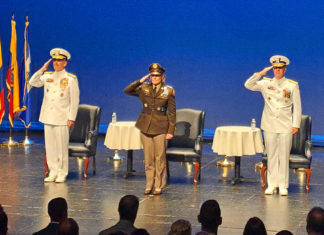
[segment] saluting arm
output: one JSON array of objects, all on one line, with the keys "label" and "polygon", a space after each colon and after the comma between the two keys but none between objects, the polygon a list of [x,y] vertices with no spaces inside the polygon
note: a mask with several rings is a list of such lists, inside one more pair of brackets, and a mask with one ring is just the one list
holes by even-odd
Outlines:
[{"label": "saluting arm", "polygon": [[262,71],[255,73],[245,82],[244,86],[248,89],[254,91],[260,91],[262,86],[260,85],[262,84],[258,83],[259,79],[263,76],[267,74],[268,71],[272,69],[272,66],[271,66],[264,68]]},{"label": "saluting arm", "polygon": [[46,62],[45,62],[43,66],[35,73],[34,74],[29,81],[29,83],[31,86],[38,87],[42,87],[44,85],[44,81],[41,77],[43,74],[47,69],[49,65],[52,60],[53,59],[50,59]]},{"label": "saluting arm", "polygon": [[137,96],[138,96],[138,90],[141,84],[143,83],[149,78],[150,74],[148,74],[142,77],[142,78],[138,80],[133,82],[124,89],[124,93],[128,95]]},{"label": "saluting arm", "polygon": [[39,70],[40,71],[35,72],[31,78],[30,77],[29,83],[31,86],[36,87],[42,87],[44,85],[44,81],[45,80],[41,79],[41,77],[43,74],[43,72]]},{"label": "saluting arm", "polygon": [[140,80],[136,80],[138,81],[135,81],[130,84],[124,89],[124,93],[128,95],[137,96],[138,96],[137,89],[142,83],[140,83]]}]

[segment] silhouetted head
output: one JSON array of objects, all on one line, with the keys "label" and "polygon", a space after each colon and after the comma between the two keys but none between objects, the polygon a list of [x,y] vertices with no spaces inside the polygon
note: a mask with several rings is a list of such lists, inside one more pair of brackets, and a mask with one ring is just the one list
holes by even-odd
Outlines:
[{"label": "silhouetted head", "polygon": [[278,235],[293,235],[293,233],[287,230],[284,230],[280,231],[277,233],[275,234]]},{"label": "silhouetted head", "polygon": [[168,235],[191,235],[191,225],[189,221],[181,219],[180,219],[176,221],[171,225],[171,230],[169,231]]},{"label": "silhouetted head", "polygon": [[66,218],[67,218],[67,212],[68,208],[66,200],[63,198],[59,197],[51,200],[48,204],[48,213],[51,219],[51,221],[59,222]]},{"label": "silhouetted head", "polygon": [[251,217],[246,224],[245,228],[244,229],[243,235],[265,235],[267,234],[264,223],[263,224],[262,220],[257,217]]},{"label": "silhouetted head", "polygon": [[198,216],[198,220],[202,225],[202,230],[206,230],[207,231],[217,233],[218,226],[222,224],[221,210],[220,209],[218,202],[215,200],[206,200],[201,207],[200,212]]},{"label": "silhouetted head", "polygon": [[323,208],[319,207],[313,207],[310,211],[307,216],[307,222],[306,229],[309,235],[310,234],[324,234],[324,212]]},{"label": "silhouetted head", "polygon": [[127,220],[128,220],[134,223],[136,218],[139,205],[139,201],[137,197],[133,195],[126,195],[120,199],[118,210],[120,217],[120,219]]},{"label": "silhouetted head", "polygon": [[6,214],[1,205],[0,203],[0,235],[4,235],[7,234],[8,228],[8,218]]}]

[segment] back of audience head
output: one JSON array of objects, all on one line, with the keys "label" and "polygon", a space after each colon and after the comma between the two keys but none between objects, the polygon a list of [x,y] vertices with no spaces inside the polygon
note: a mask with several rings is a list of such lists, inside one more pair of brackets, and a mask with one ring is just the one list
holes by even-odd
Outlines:
[{"label": "back of audience head", "polygon": [[126,195],[120,199],[118,210],[120,217],[120,219],[127,220],[128,220],[134,223],[136,218],[139,205],[139,201],[137,197],[133,195]]},{"label": "back of audience head", "polygon": [[202,228],[202,230],[213,230],[215,233],[217,230],[219,225],[223,224],[222,223],[221,211],[218,202],[215,200],[206,200],[201,207],[200,212],[200,214],[198,216],[198,220],[201,224]]},{"label": "back of audience head", "polygon": [[68,208],[66,200],[63,198],[59,197],[51,200],[48,204],[48,213],[51,219],[51,221],[59,222],[66,218],[67,218],[67,214]]},{"label": "back of audience head", "polygon": [[243,235],[265,235],[267,234],[264,223],[263,224],[262,220],[257,217],[251,217],[246,224],[245,228],[244,229]]},{"label": "back of audience head", "polygon": [[280,231],[277,233],[275,234],[278,235],[293,235],[293,233],[287,230],[284,230]]},{"label": "back of audience head", "polygon": [[308,233],[308,234],[315,235],[324,235],[324,209],[320,207],[313,207],[309,212],[307,216],[307,222],[306,229]]},{"label": "back of audience head", "polygon": [[1,235],[6,234],[7,234],[8,228],[8,218],[4,210],[3,209],[1,203],[0,205],[0,233]]},{"label": "back of audience head", "polygon": [[130,234],[132,235],[150,235],[146,229],[140,228],[138,229],[137,229]]},{"label": "back of audience head", "polygon": [[60,235],[78,235],[79,233],[79,227],[77,223],[74,219],[70,218],[66,218],[60,222],[58,232],[57,234]]},{"label": "back of audience head", "polygon": [[168,234],[169,235],[191,235],[191,225],[189,221],[180,219],[176,221],[171,225],[171,229]]}]

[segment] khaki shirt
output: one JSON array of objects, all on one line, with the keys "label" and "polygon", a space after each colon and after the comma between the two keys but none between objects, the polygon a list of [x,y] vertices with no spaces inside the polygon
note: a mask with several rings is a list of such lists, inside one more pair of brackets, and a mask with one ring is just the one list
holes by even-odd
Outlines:
[{"label": "khaki shirt", "polygon": [[160,86],[160,89],[155,92],[153,90],[153,85],[150,83],[142,83],[138,80],[129,85],[124,89],[124,93],[129,95],[138,96],[142,103],[143,107],[141,113],[136,122],[136,127],[141,131],[146,134],[150,134],[154,135],[159,134],[174,134],[175,125],[176,119],[176,114],[175,93],[173,88],[164,84]]},{"label": "khaki shirt", "polygon": [[70,120],[75,121],[77,113],[79,102],[79,90],[77,77],[75,75],[68,73],[64,70],[58,72],[46,72],[43,74],[42,72],[38,71],[32,76],[29,82],[30,85],[36,87],[40,87],[44,86],[44,96],[40,114],[39,121],[45,124],[54,125],[67,125],[67,121]]},{"label": "khaki shirt", "polygon": [[261,123],[261,129],[271,132],[278,133],[291,133],[293,127],[298,128],[300,127],[301,117],[302,112],[301,109],[301,102],[299,89],[298,82],[288,79],[284,77],[280,79],[272,78],[273,79],[264,77],[262,80],[258,80],[261,78],[256,72],[245,83],[245,87],[250,90],[255,91],[259,91],[261,92],[265,102]]}]

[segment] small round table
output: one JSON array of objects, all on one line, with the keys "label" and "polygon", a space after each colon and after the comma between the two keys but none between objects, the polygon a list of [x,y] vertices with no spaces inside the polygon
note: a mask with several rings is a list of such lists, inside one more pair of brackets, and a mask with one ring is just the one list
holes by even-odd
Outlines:
[{"label": "small round table", "polygon": [[105,139],[104,144],[107,148],[114,149],[123,150],[127,150],[127,171],[125,175],[125,178],[134,174],[135,172],[133,169],[133,150],[143,149],[140,138],[140,132],[135,126],[136,121],[119,121],[114,123],[109,123]]},{"label": "small round table", "polygon": [[262,137],[261,132],[259,128],[252,129],[251,127],[245,126],[221,126],[216,128],[214,137],[212,147],[213,152],[218,153],[218,155],[222,155],[235,157],[235,174],[234,178],[231,178],[233,184],[244,181],[251,181],[251,180],[241,177],[240,172],[240,165],[241,157],[245,155],[254,155],[257,153],[262,153],[264,149]]}]

